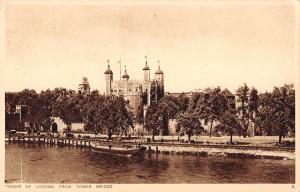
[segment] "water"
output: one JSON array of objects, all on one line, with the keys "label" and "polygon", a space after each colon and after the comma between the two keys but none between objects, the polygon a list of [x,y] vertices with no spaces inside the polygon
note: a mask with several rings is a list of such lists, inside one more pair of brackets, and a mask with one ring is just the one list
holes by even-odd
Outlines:
[{"label": "water", "polygon": [[[5,179],[7,183],[18,183],[22,181],[26,183],[206,183],[295,183],[295,160],[290,160],[286,161],[280,160],[242,159],[215,157],[206,157],[155,155],[148,156],[147,153],[144,158],[134,159],[130,159],[108,156],[103,156],[94,153],[87,149],[66,148],[31,145],[5,144],[5,160]],[[22,162],[22,179],[21,176],[21,160]]]}]

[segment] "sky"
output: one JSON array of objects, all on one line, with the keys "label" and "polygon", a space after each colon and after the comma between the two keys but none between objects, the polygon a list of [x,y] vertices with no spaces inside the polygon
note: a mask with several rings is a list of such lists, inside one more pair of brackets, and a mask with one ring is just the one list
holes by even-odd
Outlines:
[{"label": "sky", "polygon": [[63,87],[76,90],[83,76],[88,78],[92,90],[97,88],[102,94],[105,90],[105,81],[104,72],[107,67],[107,58],[114,73],[114,79],[119,79],[119,59],[126,67],[131,79],[142,79],[146,54],[151,71],[151,78],[154,78],[158,59],[165,76],[165,91],[170,92],[180,92],[219,86],[234,91],[245,82],[251,87],[256,87],[259,91],[272,90],[274,86],[280,86],[286,83],[292,83],[296,82],[297,58],[296,38],[299,33],[296,27],[296,6],[292,3],[257,4],[234,3],[210,4],[200,3],[183,5],[159,4],[124,4],[120,5],[102,4],[65,4],[61,5],[49,4],[10,4],[5,7],[5,75],[4,91],[20,91],[26,88],[33,89],[38,91],[58,87]]}]

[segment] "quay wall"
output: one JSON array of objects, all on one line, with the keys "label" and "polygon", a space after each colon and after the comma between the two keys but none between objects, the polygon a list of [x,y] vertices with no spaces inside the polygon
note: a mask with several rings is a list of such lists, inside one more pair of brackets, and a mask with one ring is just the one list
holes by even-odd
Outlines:
[{"label": "quay wall", "polygon": [[[156,155],[160,154],[171,155],[182,155],[205,156],[214,156],[227,157],[242,158],[265,159],[291,160],[295,160],[295,151],[291,149],[277,148],[259,148],[253,148],[249,146],[240,146],[236,147],[232,146],[205,146],[190,144],[180,145],[156,143],[142,143],[142,146],[146,147],[146,151],[150,154],[155,153]],[[114,142],[102,140],[103,141],[98,141],[91,139],[77,139],[55,138],[26,137],[24,138],[13,137],[9,138],[6,138],[6,142],[19,143],[30,143],[35,144],[54,145],[64,147],[85,147],[90,148],[97,142],[101,143],[104,146],[108,146],[109,144],[122,146],[123,145],[137,145],[139,142]]]}]

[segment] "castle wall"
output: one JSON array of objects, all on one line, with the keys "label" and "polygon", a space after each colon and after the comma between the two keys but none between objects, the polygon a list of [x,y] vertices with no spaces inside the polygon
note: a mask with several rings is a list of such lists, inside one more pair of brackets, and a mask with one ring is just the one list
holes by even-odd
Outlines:
[{"label": "castle wall", "polygon": [[63,132],[63,130],[67,128],[67,126],[64,122],[60,117],[50,117],[57,125],[57,131],[59,132]]},{"label": "castle wall", "polygon": [[141,93],[141,81],[131,80],[119,80],[117,81],[113,81],[112,84],[112,95],[119,96],[124,95],[122,96],[129,95],[140,95]]},{"label": "castle wall", "polygon": [[176,133],[176,125],[177,123],[175,119],[171,120],[170,118],[169,123],[169,134],[171,135],[175,135]]},{"label": "castle wall", "polygon": [[84,128],[84,123],[71,123],[71,130],[73,131],[78,130],[82,130],[83,132]]}]

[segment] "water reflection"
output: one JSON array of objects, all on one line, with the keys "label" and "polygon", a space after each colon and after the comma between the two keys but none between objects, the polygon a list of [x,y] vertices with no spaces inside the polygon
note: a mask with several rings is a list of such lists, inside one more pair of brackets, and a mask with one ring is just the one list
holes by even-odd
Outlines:
[{"label": "water reflection", "polygon": [[[132,158],[122,157],[121,156],[105,155],[89,151],[81,155],[85,158],[90,165],[96,167],[100,170],[104,170],[109,169],[109,173],[112,174],[126,173],[136,177],[135,179],[143,183],[147,183],[150,181],[155,181],[159,176],[162,173],[168,169],[169,165],[168,161],[163,159],[159,159],[156,155],[150,156],[140,156]],[[135,178],[129,177],[130,180]],[[103,175],[99,173],[96,175]]]},{"label": "water reflection", "polygon": [[242,159],[211,157],[176,156],[147,154],[143,157],[131,159],[94,153],[88,149],[72,148],[50,147],[42,145],[29,145],[7,144],[5,146],[6,153],[5,172],[5,179],[9,182],[20,182],[21,162],[22,158],[23,176],[24,182],[31,183],[294,183],[295,173],[295,161],[267,160]]},{"label": "water reflection", "polygon": [[[252,162],[245,162],[245,160],[241,159],[226,159],[226,161],[217,161],[213,159],[212,160],[208,162],[208,166],[211,173],[213,177],[217,177],[215,178],[220,182],[230,183],[234,183],[244,175],[245,175],[249,174],[249,170],[251,163]],[[237,179],[234,178],[238,177],[237,178]]]}]

